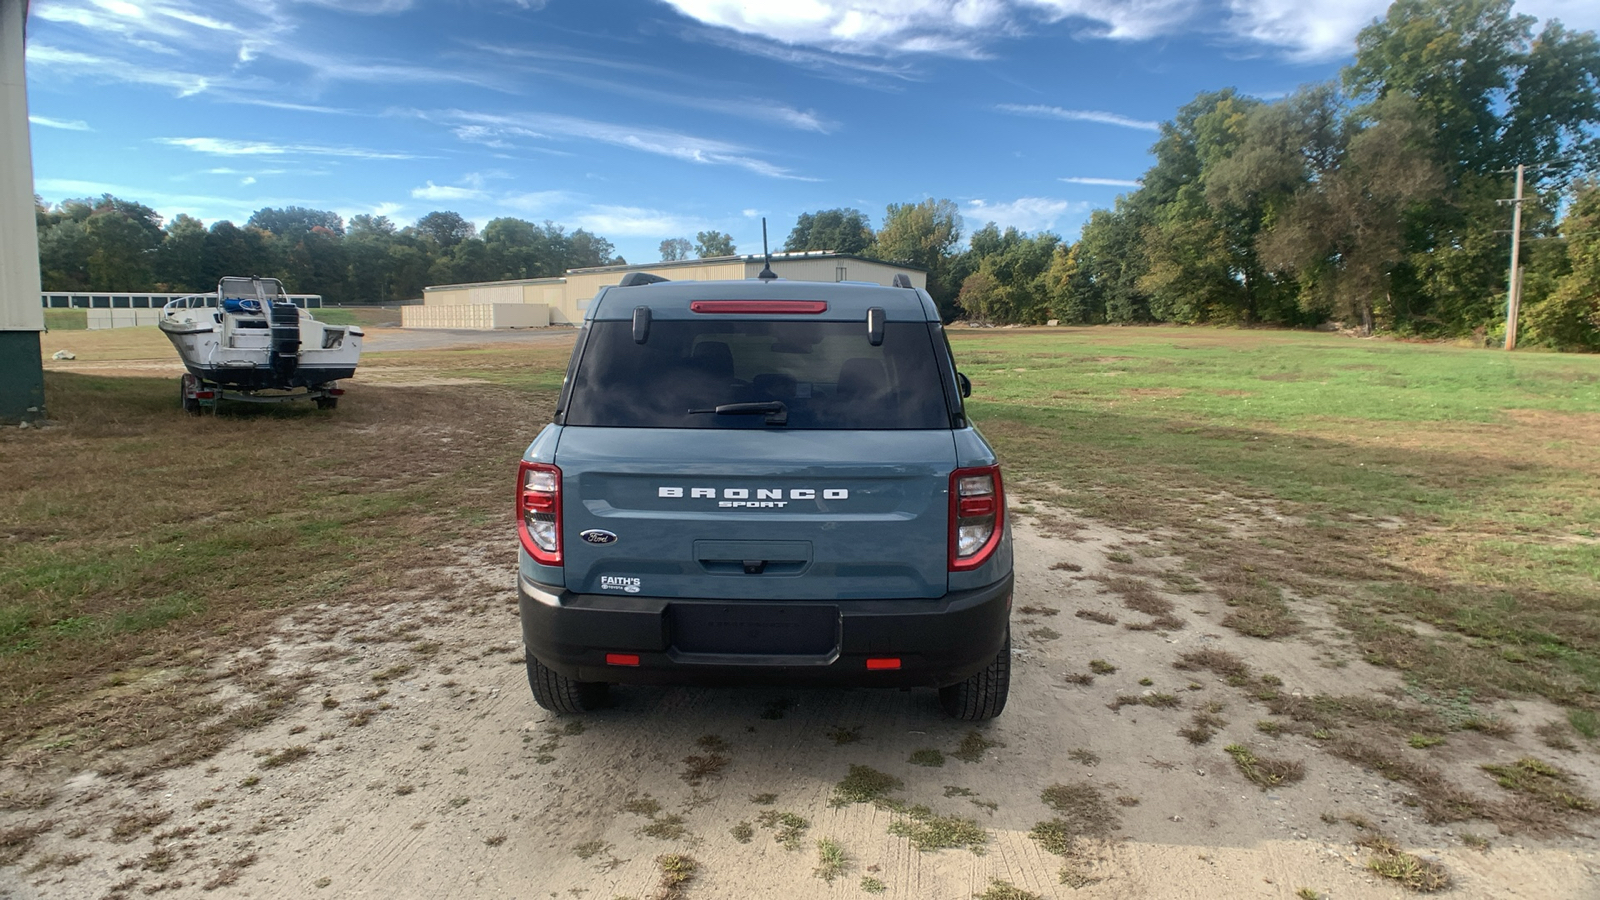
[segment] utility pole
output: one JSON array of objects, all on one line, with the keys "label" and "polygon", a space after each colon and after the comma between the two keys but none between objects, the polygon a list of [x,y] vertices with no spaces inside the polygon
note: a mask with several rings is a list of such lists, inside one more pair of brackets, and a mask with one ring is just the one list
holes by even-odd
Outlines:
[{"label": "utility pole", "polygon": [[1516,168],[1516,183],[1513,204],[1513,219],[1508,294],[1508,305],[1505,350],[1510,351],[1515,350],[1517,341],[1518,318],[1520,307],[1521,283],[1519,259],[1522,206],[1524,189],[1525,165],[1519,164]]}]

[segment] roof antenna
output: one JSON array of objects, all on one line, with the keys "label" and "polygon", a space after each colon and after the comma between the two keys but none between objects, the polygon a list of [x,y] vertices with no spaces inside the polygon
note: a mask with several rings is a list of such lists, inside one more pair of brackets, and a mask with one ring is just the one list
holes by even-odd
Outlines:
[{"label": "roof antenna", "polygon": [[771,255],[768,243],[766,218],[762,217],[763,237],[763,248],[765,260],[765,264],[763,270],[758,274],[757,278],[764,281],[776,280],[778,277],[771,269],[770,265],[771,259]]}]

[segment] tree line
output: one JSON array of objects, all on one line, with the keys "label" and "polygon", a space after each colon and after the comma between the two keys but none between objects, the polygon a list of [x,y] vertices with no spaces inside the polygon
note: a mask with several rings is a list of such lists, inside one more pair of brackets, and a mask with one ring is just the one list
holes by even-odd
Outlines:
[{"label": "tree line", "polygon": [[1593,32],[1577,32],[1513,12],[1511,0],[1399,0],[1358,35],[1355,59],[1335,80],[1308,86],[1270,103],[1229,89],[1203,92],[1162,125],[1140,187],[1093,214],[1076,242],[985,229],[975,234],[965,258],[951,262],[946,285],[965,315],[997,322],[1169,322],[1308,326],[1334,320],[1355,328],[1421,335],[1479,335],[1494,341],[1504,328],[1514,167],[1528,165],[1522,260],[1524,338],[1559,348],[1600,350],[1600,201],[1593,175],[1600,170],[1600,43]]},{"label": "tree line", "polygon": [[315,293],[335,303],[374,303],[418,298],[426,285],[554,276],[573,268],[626,263],[609,240],[581,229],[571,231],[548,221],[541,225],[515,218],[494,218],[478,233],[473,223],[452,211],[433,211],[402,229],[383,216],[356,215],[346,223],[335,212],[296,207],[257,210],[242,227],[224,219],[208,227],[191,216],[180,214],[165,224],[155,209],[106,194],[100,198],[66,200],[50,208],[36,199],[42,285],[48,291],[138,291],[183,292],[212,290],[221,276],[245,274],[278,277],[290,293]]},{"label": "tree line", "polygon": [[[1600,350],[1600,60],[1597,36],[1514,12],[1511,0],[1399,0],[1357,37],[1355,59],[1334,79],[1269,102],[1229,88],[1203,92],[1163,124],[1139,187],[1092,215],[1076,241],[987,224],[966,236],[957,204],[942,198],[888,206],[878,229],[861,210],[843,208],[802,213],[783,244],[787,251],[832,250],[907,264],[927,270],[929,290],[946,316],[996,323],[1200,323],[1305,327],[1334,321],[1370,332],[1501,337],[1507,286],[1513,167],[1528,165],[1523,224],[1523,340],[1565,349]],[[507,218],[491,220],[480,235],[456,212],[433,212],[402,229],[380,216],[356,216],[346,225],[332,212],[297,208],[258,210],[243,227],[178,216],[168,225],[149,207],[109,196],[39,208],[41,268],[47,290],[207,290],[221,274],[276,274],[291,290],[354,302],[414,299],[424,285],[552,276],[571,268],[624,263],[610,242],[589,232]],[[660,242],[662,260],[735,254],[732,236],[715,230]]]}]

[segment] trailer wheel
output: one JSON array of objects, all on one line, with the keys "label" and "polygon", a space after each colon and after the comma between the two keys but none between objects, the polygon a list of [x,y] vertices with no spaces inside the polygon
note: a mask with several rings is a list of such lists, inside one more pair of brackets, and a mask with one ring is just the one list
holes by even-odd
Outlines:
[{"label": "trailer wheel", "polygon": [[197,416],[201,414],[201,407],[198,398],[193,396],[197,379],[192,375],[186,374],[180,377],[180,404],[187,413]]},{"label": "trailer wheel", "polygon": [[561,713],[584,713],[599,709],[606,701],[609,685],[598,682],[580,682],[566,677],[546,667],[530,654],[525,657],[528,677],[536,702],[546,710]]}]

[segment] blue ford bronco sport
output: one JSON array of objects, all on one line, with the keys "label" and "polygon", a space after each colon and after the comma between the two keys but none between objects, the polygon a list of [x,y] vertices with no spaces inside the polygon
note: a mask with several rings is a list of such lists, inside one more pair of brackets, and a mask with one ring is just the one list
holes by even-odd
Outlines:
[{"label": "blue ford bronco sport", "polygon": [[774,280],[675,282],[635,273],[590,301],[553,419],[527,449],[518,473],[519,599],[529,681],[539,705],[570,714],[597,708],[611,683],[799,683],[936,688],[946,713],[980,721],[1001,714],[1009,688],[1012,549],[998,459],[963,411],[971,383],[957,371],[934,302],[902,277],[895,286]]}]

